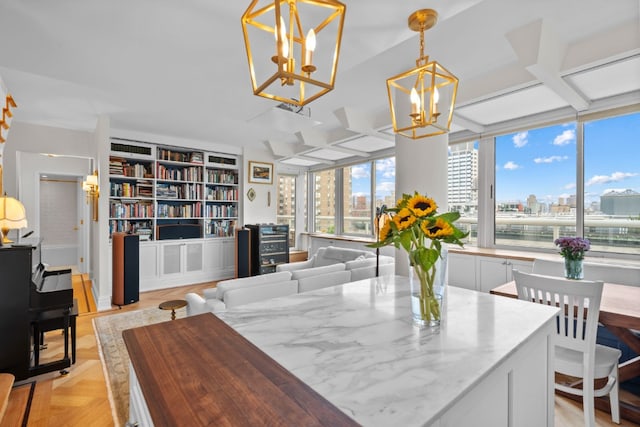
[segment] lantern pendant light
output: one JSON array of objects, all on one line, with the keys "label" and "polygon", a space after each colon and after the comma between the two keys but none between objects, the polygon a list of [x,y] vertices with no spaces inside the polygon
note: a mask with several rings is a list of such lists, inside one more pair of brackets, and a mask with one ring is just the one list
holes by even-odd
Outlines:
[{"label": "lantern pendant light", "polygon": [[401,74],[387,79],[387,85],[390,109],[393,127],[395,132],[411,139],[417,139],[449,132],[457,93],[458,79],[440,64],[435,61],[429,61],[429,57],[424,54],[424,31],[434,26],[437,21],[437,11],[430,9],[423,9],[415,12],[408,19],[409,29],[420,33],[420,56],[416,61],[416,67]]},{"label": "lantern pendant light", "polygon": [[303,106],[332,90],[334,86],[340,49],[346,6],[337,0],[253,0],[241,19],[252,86],[255,95],[299,106]]}]

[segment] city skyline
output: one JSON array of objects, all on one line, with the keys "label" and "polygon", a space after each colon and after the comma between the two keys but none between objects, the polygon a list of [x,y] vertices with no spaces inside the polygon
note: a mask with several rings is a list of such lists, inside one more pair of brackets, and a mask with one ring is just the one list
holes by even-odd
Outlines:
[{"label": "city skyline", "polygon": [[[572,122],[500,136],[496,138],[496,203],[502,203],[520,201],[524,203],[529,195],[534,194],[540,203],[557,204],[560,199],[568,199],[576,194],[576,123]],[[636,113],[603,120],[588,122],[584,125],[585,155],[585,196],[584,205],[589,206],[594,202],[599,203],[602,195],[609,191],[629,189],[640,192],[640,140],[640,114]]]},{"label": "city skyline", "polygon": [[[496,174],[495,181],[496,203],[520,202],[525,206],[529,195],[535,195],[538,203],[550,206],[576,197],[576,122],[570,122],[508,134],[496,137]],[[640,149],[640,112],[626,115],[584,123],[585,154],[584,180],[585,184],[585,208],[600,203],[600,197],[608,192],[630,190],[640,193]],[[395,203],[395,157],[376,160],[376,193],[373,201],[388,200],[391,195]],[[369,195],[371,174],[369,163],[352,166],[352,196]]]}]

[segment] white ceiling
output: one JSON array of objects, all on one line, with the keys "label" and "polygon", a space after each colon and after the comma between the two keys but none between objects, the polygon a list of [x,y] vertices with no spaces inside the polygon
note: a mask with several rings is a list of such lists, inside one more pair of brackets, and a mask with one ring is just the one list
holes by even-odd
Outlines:
[{"label": "white ceiling", "polygon": [[327,163],[355,156],[365,158],[374,151],[392,148],[385,79],[413,67],[419,51],[418,35],[407,28],[407,17],[418,8],[433,8],[439,12],[439,23],[425,34],[427,54],[453,72],[460,80],[451,138],[489,132],[508,123],[542,113],[591,111],[640,102],[640,0],[432,0],[428,1],[348,0],[343,39],[335,90],[313,102],[300,114],[275,108],[278,103],[252,95],[240,19],[250,0],[219,1],[187,0],[86,0],[80,1],[4,0],[0,1],[0,76],[18,103],[14,121],[82,130],[94,131],[98,115],[109,115],[114,135],[159,135],[242,147],[267,148],[286,164],[308,166]]}]

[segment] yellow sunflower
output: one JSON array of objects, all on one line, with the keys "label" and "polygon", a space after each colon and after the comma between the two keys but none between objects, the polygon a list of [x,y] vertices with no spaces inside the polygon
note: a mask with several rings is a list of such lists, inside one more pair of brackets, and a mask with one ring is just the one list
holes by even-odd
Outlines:
[{"label": "yellow sunflower", "polygon": [[431,198],[430,198],[417,194],[410,198],[408,202],[407,207],[412,210],[415,216],[420,217],[427,216],[436,211],[437,207],[435,201]]},{"label": "yellow sunflower", "polygon": [[410,210],[406,208],[402,208],[395,216],[394,214],[393,220],[397,227],[399,231],[401,231],[408,228],[417,220]]},{"label": "yellow sunflower", "polygon": [[427,220],[421,224],[421,230],[425,233],[426,237],[433,239],[448,237],[453,235],[454,233],[453,227],[446,221],[440,218],[438,218],[435,223],[435,224],[429,227]]},{"label": "yellow sunflower", "polygon": [[384,224],[380,230],[379,235],[379,240],[382,241],[386,240],[389,236],[391,232],[390,220],[387,216],[384,222]]}]

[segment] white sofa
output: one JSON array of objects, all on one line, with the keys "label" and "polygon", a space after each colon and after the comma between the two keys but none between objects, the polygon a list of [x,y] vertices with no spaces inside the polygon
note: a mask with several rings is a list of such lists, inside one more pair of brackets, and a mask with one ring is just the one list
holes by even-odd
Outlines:
[{"label": "white sofa", "polygon": [[[368,278],[376,276],[376,255],[369,251],[328,247],[320,248],[312,258],[306,261],[279,265],[275,273],[243,278],[231,279],[219,282],[215,288],[205,289],[202,296],[195,293],[188,293],[185,297],[188,303],[187,308],[187,316],[208,312],[217,312],[240,305],[269,299],[301,292],[305,292]],[[394,258],[389,256],[379,256],[379,275],[385,275],[394,274]]]},{"label": "white sofa", "polygon": [[394,258],[389,256],[380,255],[377,261],[375,253],[367,250],[362,250],[329,246],[320,248],[309,260],[293,263],[281,264],[276,267],[276,271],[289,271],[293,272],[306,269],[319,267],[341,263],[345,264],[345,269],[351,272],[351,276],[350,281],[355,281],[376,276],[376,263],[379,264],[379,276],[394,274],[395,269]]}]

